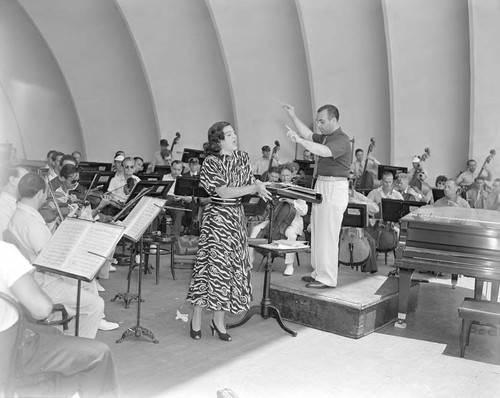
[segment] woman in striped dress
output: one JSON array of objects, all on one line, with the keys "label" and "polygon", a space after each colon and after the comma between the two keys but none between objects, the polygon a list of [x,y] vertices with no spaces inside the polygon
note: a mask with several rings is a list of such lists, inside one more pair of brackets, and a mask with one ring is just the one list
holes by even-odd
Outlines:
[{"label": "woman in striped dress", "polygon": [[205,151],[208,155],[203,162],[200,175],[200,184],[210,195],[211,199],[204,212],[197,256],[187,297],[194,307],[190,330],[190,334],[193,339],[201,339],[201,317],[203,308],[214,310],[214,315],[211,324],[212,336],[216,332],[221,340],[230,341],[231,337],[227,334],[224,321],[225,312],[240,314],[248,310],[251,300],[251,266],[248,253],[246,222],[240,197],[250,194],[257,194],[265,200],[272,198],[262,182],[254,180],[248,154],[237,149],[237,137],[233,128],[228,122],[217,122],[208,130],[208,141],[205,145]]}]

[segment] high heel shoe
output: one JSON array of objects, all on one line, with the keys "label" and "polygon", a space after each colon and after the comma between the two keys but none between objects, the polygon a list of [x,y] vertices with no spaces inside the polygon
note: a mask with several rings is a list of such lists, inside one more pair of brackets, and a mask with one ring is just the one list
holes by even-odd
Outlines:
[{"label": "high heel shoe", "polygon": [[227,333],[223,333],[219,331],[215,324],[213,320],[212,320],[210,325],[213,337],[215,334],[215,332],[217,332],[219,339],[225,341],[230,341],[232,340],[231,336]]},{"label": "high heel shoe", "polygon": [[191,320],[190,327],[190,337],[193,339],[197,340],[201,339],[201,329],[197,331],[193,330],[193,327],[192,322]]}]

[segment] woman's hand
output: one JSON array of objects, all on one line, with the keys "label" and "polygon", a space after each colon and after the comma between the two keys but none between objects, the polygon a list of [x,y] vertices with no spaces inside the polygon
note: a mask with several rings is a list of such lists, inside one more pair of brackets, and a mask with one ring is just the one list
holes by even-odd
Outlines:
[{"label": "woman's hand", "polygon": [[271,200],[272,196],[270,192],[266,189],[266,185],[263,183],[257,180],[255,185],[256,187],[258,197],[259,196],[266,201]]}]

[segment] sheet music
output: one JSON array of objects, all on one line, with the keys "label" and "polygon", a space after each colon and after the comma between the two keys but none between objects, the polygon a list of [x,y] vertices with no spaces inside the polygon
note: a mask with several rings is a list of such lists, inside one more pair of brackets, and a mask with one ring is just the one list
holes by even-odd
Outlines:
[{"label": "sheet music", "polygon": [[41,266],[50,271],[89,281],[93,279],[104,262],[113,250],[121,237],[125,228],[120,226],[89,221],[72,218],[66,218],[56,231],[49,242],[46,248],[44,248],[35,261],[35,265]]},{"label": "sheet music", "polygon": [[48,243],[47,247],[45,247],[35,260],[35,264],[38,265],[51,268],[60,267],[66,262],[70,255],[73,248],[77,247],[78,243],[83,237],[91,223],[89,222],[75,222],[76,219],[72,218],[66,218],[60,225]]},{"label": "sheet music", "polygon": [[125,219],[122,223],[125,227],[124,235],[133,240],[138,241],[147,228],[159,213],[162,206],[166,203],[166,199],[155,198],[144,196]]}]

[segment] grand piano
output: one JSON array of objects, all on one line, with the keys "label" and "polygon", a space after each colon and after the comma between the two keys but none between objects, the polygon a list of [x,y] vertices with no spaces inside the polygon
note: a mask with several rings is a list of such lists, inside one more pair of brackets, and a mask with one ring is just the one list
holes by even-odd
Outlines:
[{"label": "grand piano", "polygon": [[407,215],[400,220],[401,224],[400,238],[396,253],[395,265],[399,268],[399,296],[398,319],[396,327],[406,327],[405,323],[412,275],[415,270],[424,270],[462,275],[477,278],[477,280],[500,281],[500,212],[488,210],[451,207],[441,207],[425,206]]}]

